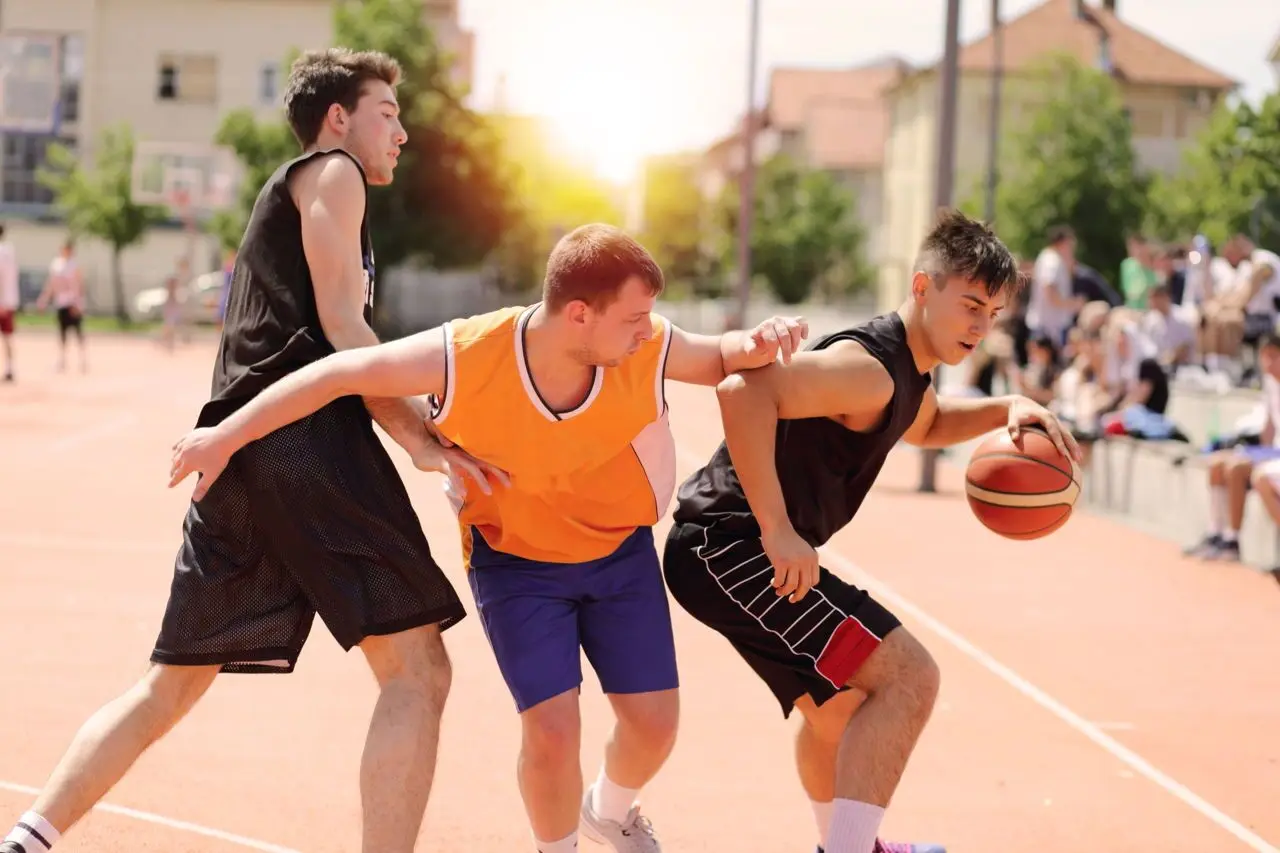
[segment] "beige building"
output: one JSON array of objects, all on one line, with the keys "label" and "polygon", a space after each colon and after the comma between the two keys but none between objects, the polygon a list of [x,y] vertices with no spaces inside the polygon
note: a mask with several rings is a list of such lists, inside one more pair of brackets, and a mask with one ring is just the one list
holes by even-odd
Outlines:
[{"label": "beige building", "polygon": [[[63,87],[62,118],[56,139],[74,148],[88,166],[93,164],[92,146],[103,128],[124,123],[132,127],[139,144],[208,144],[228,111],[248,107],[265,119],[278,115],[286,71],[281,64],[288,51],[332,43],[333,0],[4,0],[4,30],[58,34],[62,48]],[[0,132],[0,212],[24,273],[24,293],[39,285],[47,265],[66,236],[48,191],[34,179],[50,136]],[[159,284],[186,250],[188,238],[176,222],[154,228],[142,242],[124,252],[122,268],[128,293]],[[426,0],[426,12],[443,46],[457,57],[457,73],[465,84],[471,80],[473,36],[458,25],[457,0]],[[110,309],[110,248],[96,239],[85,238],[77,247],[95,309]],[[219,250],[213,238],[201,238],[195,256],[197,273],[216,266]]]},{"label": "beige building", "polygon": [[[867,237],[866,249],[869,263],[878,264],[884,249],[882,230],[883,186],[883,158],[889,122],[885,94],[911,70],[905,62],[893,58],[845,69],[778,68],[771,72],[767,107],[756,119],[760,123],[755,148],[756,163],[762,162],[780,151],[809,167],[830,172],[851,191],[857,203],[857,215]],[[699,176],[704,195],[714,199],[728,183],[738,180],[745,160],[741,134],[737,132],[714,144],[705,154]]]},{"label": "beige building", "polygon": [[[1045,82],[1026,73],[1039,61],[1055,53],[1067,53],[1092,66],[1109,64],[1122,90],[1132,120],[1135,150],[1141,165],[1150,170],[1171,171],[1221,99],[1236,87],[1236,82],[1125,23],[1114,0],[1095,5],[1078,0],[1048,0],[1003,26],[1004,75],[1001,128],[1006,133],[1046,99]],[[884,255],[881,264],[880,307],[888,311],[906,297],[910,269],[919,241],[932,221],[940,76],[935,65],[906,76],[888,94],[890,125],[885,155]],[[991,76],[995,55],[990,34],[960,49],[956,146],[955,199],[958,203],[979,184],[984,175],[989,133]]]}]

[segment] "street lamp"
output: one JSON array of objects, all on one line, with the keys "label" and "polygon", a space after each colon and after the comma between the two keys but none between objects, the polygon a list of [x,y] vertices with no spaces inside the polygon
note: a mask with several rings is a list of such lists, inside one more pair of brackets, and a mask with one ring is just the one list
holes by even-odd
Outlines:
[{"label": "street lamp", "polygon": [[751,0],[748,54],[748,72],[746,108],[742,132],[742,146],[743,162],[740,183],[740,205],[738,229],[738,275],[735,316],[730,319],[729,329],[744,328],[747,324],[747,315],[751,292],[752,274],[752,261],[751,244],[754,214],[754,196],[756,113],[754,106],[757,74],[760,7],[760,0]]},{"label": "street lamp", "polygon": [[[951,206],[953,194],[957,101],[960,0],[948,0],[947,4],[944,53],[940,69],[940,110],[938,130],[934,207],[938,209]],[[921,473],[918,491],[935,493],[938,450],[926,449],[921,452]],[[940,373],[935,369],[934,382],[936,386]]]}]

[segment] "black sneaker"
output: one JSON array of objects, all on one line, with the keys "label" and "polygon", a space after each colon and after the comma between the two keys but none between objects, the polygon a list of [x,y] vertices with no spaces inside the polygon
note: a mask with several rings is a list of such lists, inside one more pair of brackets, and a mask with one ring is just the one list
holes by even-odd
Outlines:
[{"label": "black sneaker", "polygon": [[1237,562],[1241,561],[1240,547],[1237,540],[1226,540],[1224,539],[1219,541],[1217,548],[1205,558],[1216,561]]},{"label": "black sneaker", "polygon": [[1223,540],[1220,535],[1212,534],[1206,536],[1198,542],[1184,549],[1183,554],[1187,556],[1207,558],[1214,554],[1220,549],[1223,544]]}]

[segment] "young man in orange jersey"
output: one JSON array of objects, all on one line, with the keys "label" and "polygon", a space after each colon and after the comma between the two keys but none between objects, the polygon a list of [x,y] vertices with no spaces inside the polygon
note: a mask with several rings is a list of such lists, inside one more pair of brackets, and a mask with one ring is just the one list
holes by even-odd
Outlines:
[{"label": "young man in orange jersey", "polygon": [[[658,266],[641,246],[617,229],[592,224],[565,236],[549,257],[542,302],[451,322],[399,341],[331,356],[286,378],[212,430],[197,430],[176,444],[171,486],[195,470],[204,474],[194,492],[197,500],[239,448],[344,396],[432,396],[435,428],[443,438],[509,475],[488,494],[459,477],[450,477],[450,495],[459,516],[468,576],[483,624],[523,722],[518,780],[539,853],[566,853],[576,849],[579,822],[590,836],[621,853],[659,852],[658,838],[636,803],[639,791],[657,772],[673,747],[678,717],[677,672],[669,609],[651,529],[664,514],[675,486],[674,443],[668,426],[664,379],[714,386],[730,374],[788,360],[807,335],[807,325],[795,318],[772,318],[751,331],[712,336],[689,335],[651,312],[665,282]],[[617,720],[597,782],[581,797],[579,694],[584,649],[615,711]]]}]

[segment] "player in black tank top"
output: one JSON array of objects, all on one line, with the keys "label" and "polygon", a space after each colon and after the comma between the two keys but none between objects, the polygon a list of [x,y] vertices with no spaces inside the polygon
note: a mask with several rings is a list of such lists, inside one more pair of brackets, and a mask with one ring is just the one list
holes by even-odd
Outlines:
[{"label": "player in black tank top", "polygon": [[[930,384],[930,371],[940,363],[958,364],[979,344],[1020,282],[1012,254],[987,227],[954,211],[943,215],[920,247],[908,301],[897,311],[818,340],[788,363],[729,376],[718,388],[726,438],[707,464],[681,485],[664,559],[664,573],[673,597],[695,618],[724,635],[776,696],[785,716],[798,707],[805,718],[797,741],[797,757],[826,853],[939,853],[941,846],[880,841],[876,837],[880,819],[932,707],[938,684],[938,669],[927,651],[902,628],[898,619],[870,596],[820,567],[816,550],[850,522],[869,493],[890,451],[902,440],[927,447],[959,443],[1006,425],[1041,423],[1064,449],[1078,456],[1078,449],[1050,412],[1027,398],[939,399]],[[863,725],[848,725],[865,694]],[[824,779],[820,768],[835,766],[842,759],[834,778]]]},{"label": "player in black tank top", "polygon": [[[242,449],[187,513],[166,610],[144,682],[116,701],[80,734],[50,787],[0,845],[0,853],[43,853],[93,805],[82,792],[109,790],[142,751],[180,719],[220,672],[291,673],[318,613],[344,650],[360,645],[382,690],[360,778],[366,805],[362,848],[366,853],[411,850],[420,828],[431,782],[439,720],[451,676],[440,634],[466,613],[454,589],[435,562],[397,470],[372,426],[372,416],[417,459],[451,460],[461,451],[440,449],[425,429],[426,408],[406,400],[366,401],[348,396]],[[365,214],[367,185],[389,183],[404,136],[394,95],[400,69],[387,55],[331,49],[306,53],[294,63],[285,97],[286,114],[305,154],[281,166],[261,189],[237,255],[209,401],[197,417],[200,426],[217,423],[270,385],[331,352],[378,343],[369,323],[374,292],[373,253]]]}]

